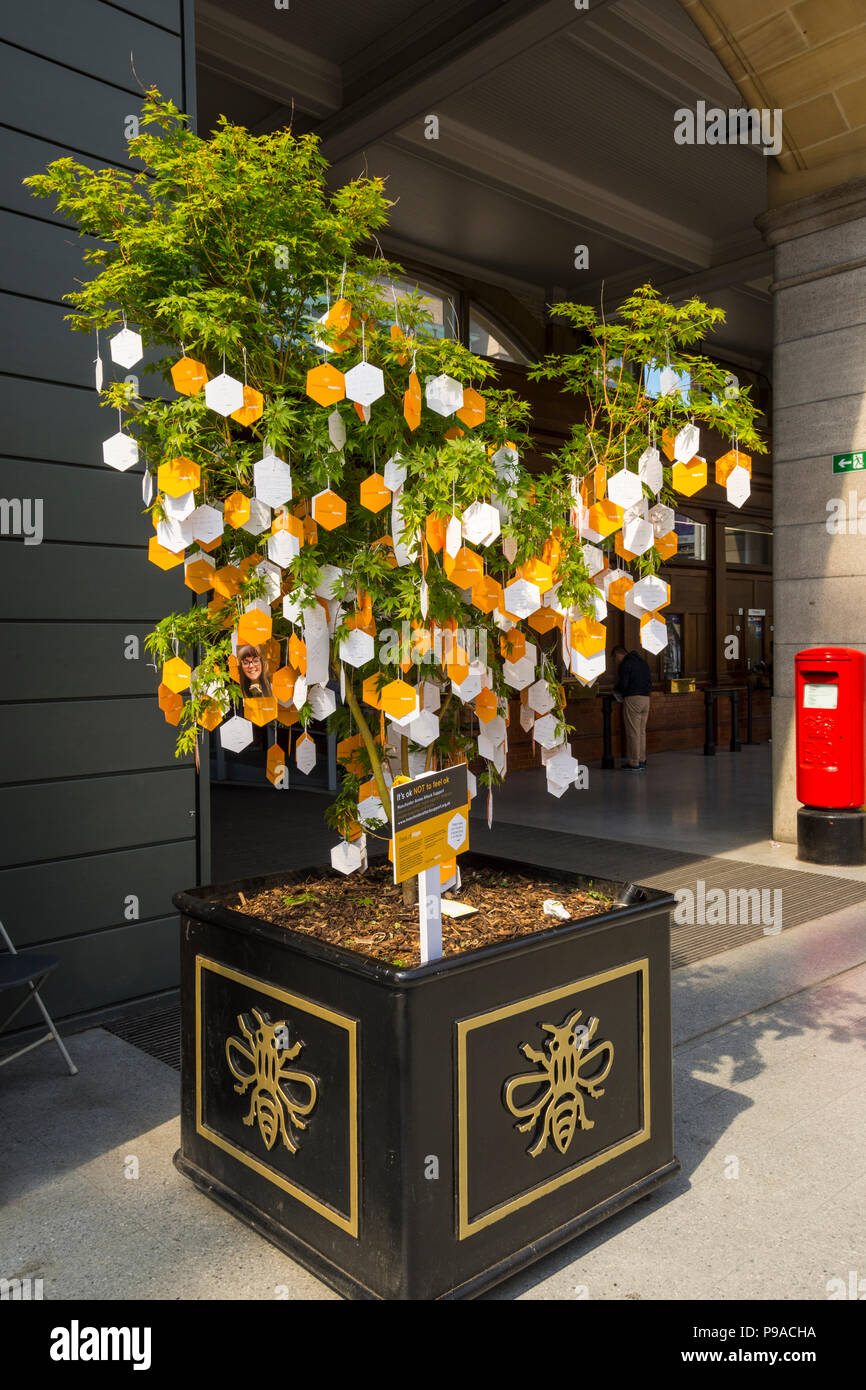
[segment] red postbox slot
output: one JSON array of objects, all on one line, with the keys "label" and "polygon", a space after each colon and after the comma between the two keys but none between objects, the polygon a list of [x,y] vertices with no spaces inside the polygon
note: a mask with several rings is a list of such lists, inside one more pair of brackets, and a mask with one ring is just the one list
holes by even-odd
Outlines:
[{"label": "red postbox slot", "polygon": [[855,649],[827,648],[806,650],[795,655],[795,674],[797,797],[806,806],[838,810],[859,808],[866,799],[866,657]]}]

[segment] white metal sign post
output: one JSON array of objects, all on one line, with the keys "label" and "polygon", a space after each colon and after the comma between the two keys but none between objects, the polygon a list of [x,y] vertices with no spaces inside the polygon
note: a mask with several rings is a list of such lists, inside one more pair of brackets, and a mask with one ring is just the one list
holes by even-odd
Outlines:
[{"label": "white metal sign post", "polygon": [[442,955],[442,932],[440,870],[438,864],[418,874],[418,889],[420,928],[420,945],[421,963],[425,964],[432,960],[440,959]]}]

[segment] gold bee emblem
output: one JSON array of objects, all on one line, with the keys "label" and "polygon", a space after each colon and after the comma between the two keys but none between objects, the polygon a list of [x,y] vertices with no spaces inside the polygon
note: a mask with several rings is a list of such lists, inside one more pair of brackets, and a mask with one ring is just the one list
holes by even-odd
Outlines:
[{"label": "gold bee emblem", "polygon": [[[267,1015],[253,1008],[253,1024],[245,1014],[238,1015],[238,1024],[247,1044],[232,1035],[226,1040],[225,1050],[229,1068],[240,1084],[233,1086],[236,1092],[243,1096],[252,1085],[250,1110],[242,1122],[251,1127],[257,1120],[260,1135],[269,1152],[279,1136],[290,1153],[296,1153],[298,1146],[291,1127],[302,1130],[307,1127],[306,1119],[315,1107],[318,1097],[317,1083],[310,1074],[289,1068],[289,1064],[303,1048],[303,1042],[297,1041],[292,1047],[288,1047],[288,1028],[285,1020],[273,1025]],[[244,1063],[253,1068],[250,1072],[244,1068]]]},{"label": "gold bee emblem", "polygon": [[[587,1117],[582,1092],[595,1100],[604,1094],[601,1084],[609,1074],[614,1060],[614,1044],[607,1040],[588,1050],[600,1022],[594,1016],[586,1026],[577,1024],[583,1012],[578,1009],[560,1025],[542,1023],[541,1028],[550,1035],[541,1051],[524,1042],[520,1048],[526,1057],[541,1068],[541,1072],[529,1072],[510,1078],[504,1086],[503,1101],[508,1110],[522,1122],[514,1127],[521,1132],[529,1132],[541,1121],[540,1133],[528,1153],[534,1158],[543,1152],[551,1139],[560,1153],[565,1155],[578,1127],[591,1130],[595,1122]],[[522,1106],[515,1105],[515,1092],[529,1084],[537,1089],[529,1103]],[[600,1063],[590,1076],[585,1074],[596,1062]],[[537,1094],[538,1085],[544,1086],[541,1093]]]}]

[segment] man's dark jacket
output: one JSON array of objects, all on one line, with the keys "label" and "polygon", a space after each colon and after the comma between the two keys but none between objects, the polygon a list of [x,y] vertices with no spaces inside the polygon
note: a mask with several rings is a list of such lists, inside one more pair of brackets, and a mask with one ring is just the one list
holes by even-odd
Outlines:
[{"label": "man's dark jacket", "polygon": [[648,664],[636,651],[631,651],[623,658],[619,668],[618,679],[615,689],[622,697],[637,696],[649,696],[651,691],[651,673]]}]

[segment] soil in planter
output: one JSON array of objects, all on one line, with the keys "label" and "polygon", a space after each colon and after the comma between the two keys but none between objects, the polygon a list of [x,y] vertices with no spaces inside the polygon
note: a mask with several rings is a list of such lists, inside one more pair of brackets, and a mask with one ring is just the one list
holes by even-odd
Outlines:
[{"label": "soil in planter", "polygon": [[[250,895],[240,894],[224,905],[245,913],[392,964],[407,967],[420,964],[418,907],[405,907],[401,886],[394,885],[390,868],[374,868],[347,878],[327,874],[311,875]],[[565,882],[485,867],[463,871],[460,893],[445,893],[443,897],[478,908],[477,912],[454,918],[442,915],[443,955],[449,957],[555,927],[559,920],[543,912],[545,898],[562,903],[573,921],[608,911],[615,902],[610,896],[589,889],[575,890]]]}]

